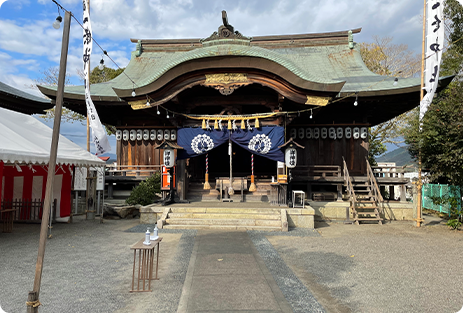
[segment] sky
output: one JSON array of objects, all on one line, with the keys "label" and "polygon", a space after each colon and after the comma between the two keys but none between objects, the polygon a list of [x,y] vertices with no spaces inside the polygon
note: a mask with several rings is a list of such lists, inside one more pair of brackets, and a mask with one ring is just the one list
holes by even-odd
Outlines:
[{"label": "sky", "polygon": [[[129,63],[131,51],[135,50],[135,45],[129,39],[205,38],[211,35],[222,24],[221,11],[226,9],[229,23],[246,36],[256,36],[313,33],[347,30],[362,27],[361,33],[354,36],[355,42],[371,42],[374,35],[393,37],[394,44],[407,44],[411,50],[421,54],[423,2],[414,0],[236,0],[231,1],[215,0],[91,0],[90,12],[94,38],[117,64],[113,64],[109,59],[105,58],[105,65],[113,68],[124,67]],[[64,12],[58,12],[57,5],[51,0],[0,0],[0,81],[19,89],[40,96],[40,92],[30,88],[34,81],[41,78],[45,69],[59,66],[62,34],[63,27],[56,31],[52,25],[59,13],[64,19]],[[72,19],[67,71],[73,85],[83,84],[77,72],[82,66],[82,29],[76,21]],[[86,149],[86,127],[78,123],[61,123],[61,134]],[[67,10],[71,11],[78,20],[82,22],[82,0],[61,0],[57,1]],[[91,62],[93,67],[98,65],[101,59],[102,51],[94,45]],[[110,142],[113,154],[116,149],[115,136],[110,136]],[[52,127],[52,121],[46,124]],[[93,143],[90,150],[94,152]]]}]

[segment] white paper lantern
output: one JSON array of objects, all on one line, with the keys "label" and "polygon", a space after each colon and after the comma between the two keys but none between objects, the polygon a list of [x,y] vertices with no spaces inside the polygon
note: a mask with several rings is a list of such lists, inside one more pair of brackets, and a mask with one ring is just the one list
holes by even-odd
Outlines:
[{"label": "white paper lantern", "polygon": [[306,138],[308,139],[312,139],[313,137],[313,132],[312,128],[307,128],[306,131]]},{"label": "white paper lantern", "polygon": [[149,130],[145,130],[147,129],[143,130],[143,140],[149,140],[150,136],[150,134]]},{"label": "white paper lantern", "polygon": [[299,128],[298,131],[298,136],[300,139],[304,139],[305,135],[305,129],[303,128]]},{"label": "white paper lantern", "polygon": [[136,130],[130,130],[130,140],[132,141],[136,140],[137,134],[136,135]]},{"label": "white paper lantern", "polygon": [[163,131],[159,129],[158,131],[157,129],[157,140],[162,141],[163,137]]},{"label": "white paper lantern", "polygon": [[297,150],[294,148],[287,148],[285,151],[285,163],[288,168],[292,168],[296,167],[297,163]]},{"label": "white paper lantern", "polygon": [[343,134],[344,134],[343,128],[339,127],[337,129],[337,133],[336,135],[338,139],[342,139],[343,138]]},{"label": "white paper lantern", "polygon": [[290,137],[294,139],[298,138],[297,137],[297,130],[295,128],[291,128],[293,129],[290,129]]},{"label": "white paper lantern", "polygon": [[128,141],[129,139],[129,132],[128,130],[124,130],[123,133],[123,139],[124,141]]},{"label": "white paper lantern", "polygon": [[156,141],[156,130],[151,130],[150,133],[150,140],[154,141],[155,139]]},{"label": "white paper lantern", "polygon": [[329,135],[329,138],[332,139],[336,139],[336,129],[334,127],[330,127],[328,131]]},{"label": "white paper lantern", "polygon": [[355,139],[359,139],[360,135],[360,129],[357,127],[356,126],[353,130],[353,138]]},{"label": "white paper lantern", "polygon": [[163,157],[164,165],[168,168],[170,168],[174,166],[175,159],[174,156],[174,150],[169,148],[167,149],[165,149],[163,153]]},{"label": "white paper lantern", "polygon": [[138,131],[137,129],[137,140],[140,141],[143,139],[143,132],[140,128]]},{"label": "white paper lantern", "polygon": [[350,127],[346,127],[348,128],[345,128],[345,138],[347,139],[351,139],[352,135],[352,129]]},{"label": "white paper lantern", "polygon": [[174,128],[172,131],[171,129],[170,136],[170,140],[172,141],[176,141],[177,137],[177,132]]},{"label": "white paper lantern", "polygon": [[320,135],[320,129],[318,128],[314,128],[313,131],[313,138],[315,139],[319,139]]},{"label": "white paper lantern", "polygon": [[165,131],[164,129],[164,140],[170,140],[170,130],[166,129]]},{"label": "white paper lantern", "polygon": [[362,127],[360,131],[360,136],[362,139],[366,139],[368,136],[368,128],[366,127]]},{"label": "white paper lantern", "polygon": [[321,137],[322,139],[326,139],[328,135],[328,131],[327,128],[321,128]]},{"label": "white paper lantern", "polygon": [[121,140],[122,138],[122,131],[121,130],[117,130],[116,133],[116,140]]}]

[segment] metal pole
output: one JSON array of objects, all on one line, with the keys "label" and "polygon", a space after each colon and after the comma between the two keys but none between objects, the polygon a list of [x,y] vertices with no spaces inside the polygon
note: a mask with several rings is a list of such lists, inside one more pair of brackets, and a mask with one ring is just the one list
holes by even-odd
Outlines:
[{"label": "metal pole", "polygon": [[47,237],[48,223],[50,215],[52,192],[54,181],[56,163],[61,119],[63,99],[68,49],[70,28],[71,13],[66,11],[64,22],[60,66],[56,101],[54,122],[51,146],[50,152],[49,169],[47,177],[46,189],[42,216],[40,236],[38,252],[33,290],[29,295],[27,305],[27,312],[38,312],[39,298],[44,256]]},{"label": "metal pole", "polygon": [[[422,205],[422,170],[421,147],[421,142],[419,145],[418,172],[418,186],[417,184],[418,190],[417,209],[416,226],[421,228],[422,217],[421,219]],[[422,55],[421,78],[420,103],[423,99],[424,95],[424,77],[425,55],[425,51],[426,29],[426,0],[424,0],[423,15],[423,28],[422,51]],[[421,132],[421,121],[419,121],[419,132]]]}]

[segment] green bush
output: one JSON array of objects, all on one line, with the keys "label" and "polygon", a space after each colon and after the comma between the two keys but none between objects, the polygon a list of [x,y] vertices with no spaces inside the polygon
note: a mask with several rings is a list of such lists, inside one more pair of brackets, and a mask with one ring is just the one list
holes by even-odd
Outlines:
[{"label": "green bush", "polygon": [[130,195],[126,200],[126,204],[132,205],[139,204],[144,206],[152,203],[156,198],[156,193],[160,192],[161,181],[161,177],[160,173],[156,173],[151,176],[144,181],[141,182],[138,186],[134,187]]}]

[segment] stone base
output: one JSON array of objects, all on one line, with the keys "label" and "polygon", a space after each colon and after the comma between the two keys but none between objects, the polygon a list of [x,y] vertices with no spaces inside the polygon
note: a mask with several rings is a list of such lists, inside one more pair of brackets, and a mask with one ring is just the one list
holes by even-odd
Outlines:
[{"label": "stone base", "polygon": [[[309,204],[314,209],[316,218],[319,219],[346,219],[346,209],[348,209],[350,205],[348,201],[337,201],[333,202],[315,201],[310,201]],[[383,203],[383,212],[382,217],[386,220],[413,220],[413,216],[414,208],[413,203],[407,202],[391,201],[387,201]],[[349,210],[349,218],[352,219],[352,214]]]},{"label": "stone base", "polygon": [[140,208],[139,213],[140,211],[140,224],[155,224],[160,219],[164,209],[163,207],[156,207],[153,205],[147,205],[149,206],[144,206]]},{"label": "stone base", "polygon": [[306,206],[305,208],[295,209],[289,208],[285,211],[287,211],[287,215],[288,225],[290,227],[309,228],[313,229],[314,227],[314,220],[315,210],[311,207]]}]

